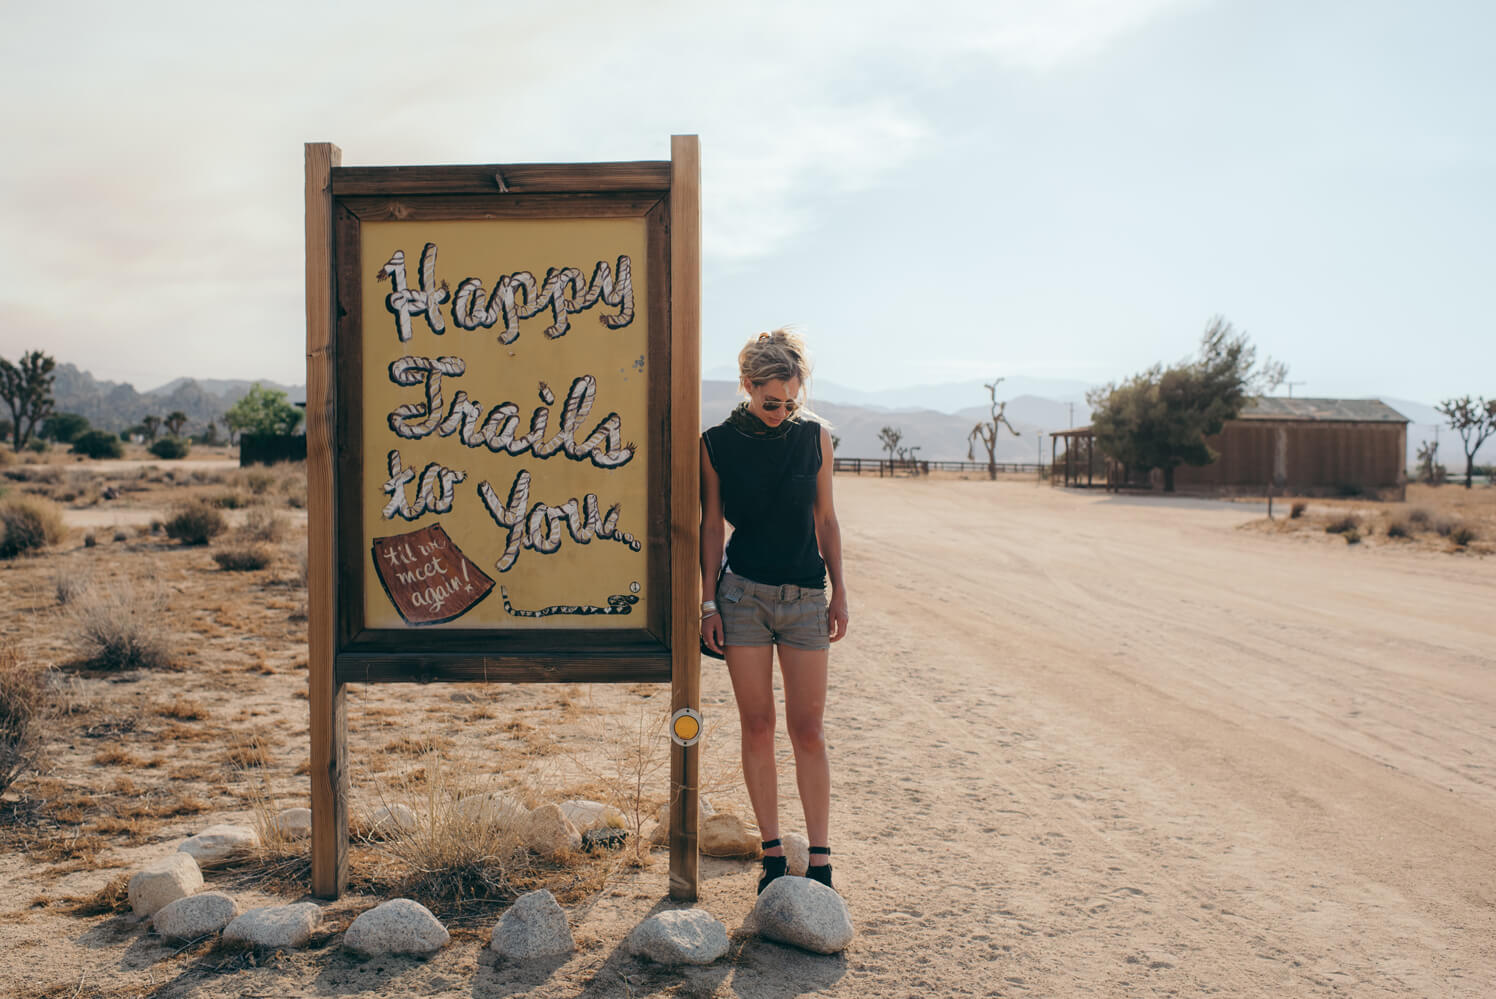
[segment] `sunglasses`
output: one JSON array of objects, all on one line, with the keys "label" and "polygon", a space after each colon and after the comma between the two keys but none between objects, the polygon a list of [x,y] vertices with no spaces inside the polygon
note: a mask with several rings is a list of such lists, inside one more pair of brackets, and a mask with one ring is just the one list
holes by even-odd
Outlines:
[{"label": "sunglasses", "polygon": [[796,401],[792,400],[782,402],[775,400],[770,400],[762,403],[762,409],[767,412],[776,412],[782,405],[786,410],[787,414],[793,414],[800,408],[800,404]]}]

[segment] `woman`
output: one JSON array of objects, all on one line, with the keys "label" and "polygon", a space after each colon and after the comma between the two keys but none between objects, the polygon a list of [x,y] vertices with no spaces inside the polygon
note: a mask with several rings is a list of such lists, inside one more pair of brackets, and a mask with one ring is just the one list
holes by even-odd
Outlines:
[{"label": "woman", "polygon": [[[793,332],[778,330],[752,338],[739,354],[740,386],[747,397],[724,422],[702,434],[701,460],[702,530],[702,638],[709,648],[725,655],[741,719],[743,772],[763,840],[761,892],[787,869],[779,835],[772,660],[777,647],[785,694],[787,722],[810,847],[809,877],[831,886],[829,841],[830,773],[822,722],[826,694],[829,643],[847,634],[848,604],[841,562],[841,538],[832,500],[832,445],[828,430],[810,415],[801,398],[811,371],[803,340]],[[724,559],[725,518],[735,528]],[[828,606],[825,587],[828,574],[832,590]]]}]

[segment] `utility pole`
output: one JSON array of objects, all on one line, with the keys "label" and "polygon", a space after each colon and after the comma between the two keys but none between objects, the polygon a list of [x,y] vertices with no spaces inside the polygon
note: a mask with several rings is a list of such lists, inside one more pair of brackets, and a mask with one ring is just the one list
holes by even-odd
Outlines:
[{"label": "utility pole", "polygon": [[1069,411],[1068,428],[1066,429],[1073,429],[1074,425],[1073,414],[1074,416],[1074,403],[1070,401],[1067,405]]},{"label": "utility pole", "polygon": [[1302,380],[1297,381],[1286,381],[1285,383],[1288,388],[1288,398],[1293,398],[1293,386],[1298,385],[1307,384]]},{"label": "utility pole", "polygon": [[1042,443],[1043,431],[1036,431],[1036,474],[1039,480],[1042,481],[1043,470],[1042,457]]}]

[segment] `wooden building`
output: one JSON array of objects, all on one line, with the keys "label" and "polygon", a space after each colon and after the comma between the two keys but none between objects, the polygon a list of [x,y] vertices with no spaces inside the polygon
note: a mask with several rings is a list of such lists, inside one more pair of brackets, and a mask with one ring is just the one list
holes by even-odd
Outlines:
[{"label": "wooden building", "polygon": [[[1293,495],[1368,495],[1403,500],[1406,492],[1406,417],[1379,400],[1355,400],[1296,398],[1259,398],[1206,442],[1220,456],[1208,466],[1179,465],[1175,472],[1175,490],[1196,492],[1254,493],[1273,489]],[[1121,482],[1122,468],[1107,460],[1106,481],[1109,487],[1133,486],[1162,488],[1162,473],[1156,470],[1145,479]],[[1089,456],[1090,428],[1067,432],[1067,449]],[[1090,469],[1076,469],[1077,474],[1052,477],[1066,484],[1084,484]],[[1061,455],[1056,472],[1065,464]]]}]

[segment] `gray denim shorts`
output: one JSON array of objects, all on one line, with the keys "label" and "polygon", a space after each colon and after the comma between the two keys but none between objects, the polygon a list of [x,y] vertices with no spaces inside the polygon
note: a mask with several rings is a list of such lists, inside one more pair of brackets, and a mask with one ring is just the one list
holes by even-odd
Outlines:
[{"label": "gray denim shorts", "polygon": [[779,586],[758,583],[729,572],[724,574],[717,590],[716,600],[723,622],[726,646],[765,646],[777,644],[809,651],[829,649],[827,602],[824,588],[805,588],[790,584]]}]

